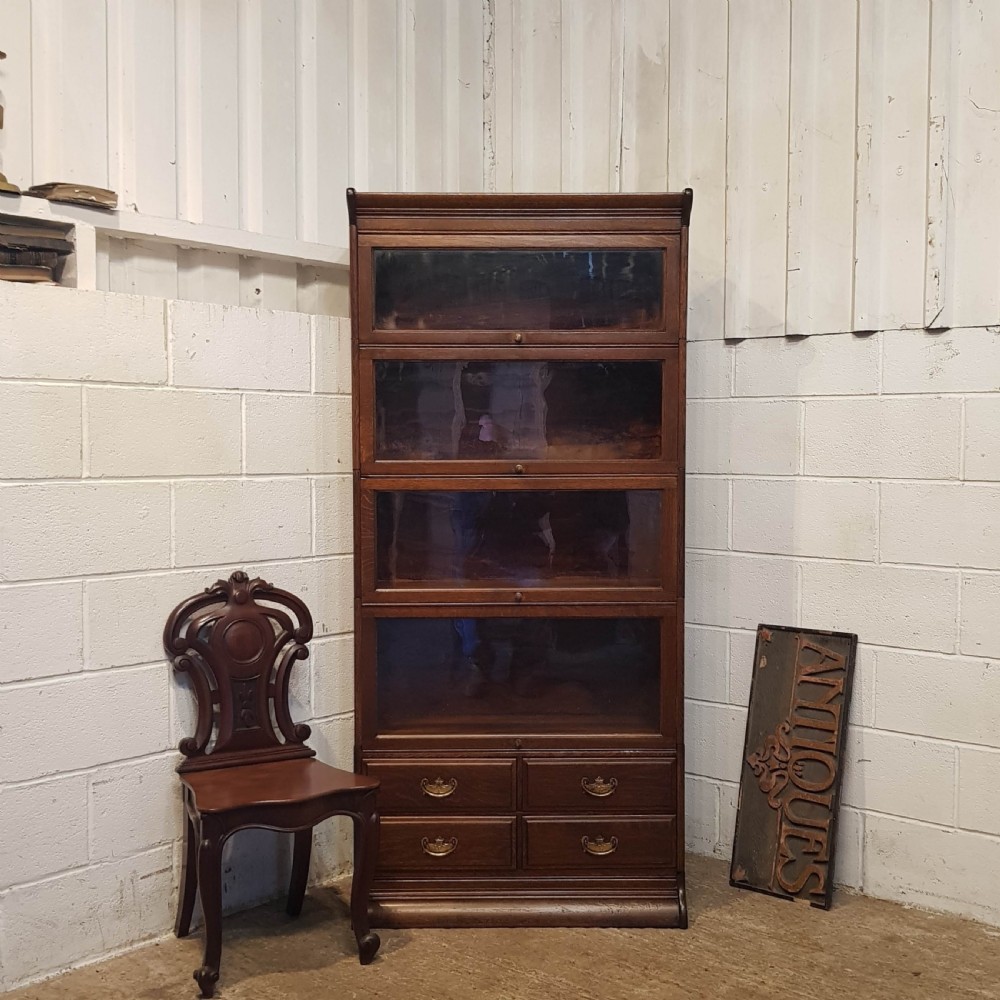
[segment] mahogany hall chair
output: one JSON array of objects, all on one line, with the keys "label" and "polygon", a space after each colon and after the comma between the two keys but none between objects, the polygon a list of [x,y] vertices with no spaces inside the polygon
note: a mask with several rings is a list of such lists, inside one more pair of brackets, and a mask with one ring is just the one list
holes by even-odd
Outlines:
[{"label": "mahogany hall chair", "polygon": [[368,898],[378,843],[377,780],[331,767],[315,759],[315,751],[305,745],[311,729],[291,720],[288,701],[290,670],[295,660],[307,658],[313,625],[307,606],[295,596],[241,571],[183,602],[169,615],[164,632],[164,646],[176,670],[189,674],[198,702],[196,734],[181,741],[179,748],[185,759],[177,768],[182,783],[186,817],[183,873],[175,930],[179,938],[189,933],[196,893],[200,892],[205,928],[204,963],[193,973],[205,997],[212,997],[219,974],[221,954],[221,860],[224,843],[235,831],[255,827],[294,833],[293,857],[286,912],[293,917],[301,912],[307,881],[314,825],[334,815],[352,816],[355,834],[351,919],[362,965],[373,961],[381,941],[368,925]]}]

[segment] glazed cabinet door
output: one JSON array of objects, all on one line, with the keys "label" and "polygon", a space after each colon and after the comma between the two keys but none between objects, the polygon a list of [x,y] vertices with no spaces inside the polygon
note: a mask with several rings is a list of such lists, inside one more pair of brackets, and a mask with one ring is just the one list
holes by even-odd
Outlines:
[{"label": "glazed cabinet door", "polygon": [[571,608],[534,606],[516,609],[486,605],[365,608],[361,613],[358,656],[362,667],[362,750],[476,748],[528,750],[555,746],[600,747],[674,748],[678,733],[678,626],[676,605],[615,605]]},{"label": "glazed cabinet door", "polygon": [[678,385],[678,349],[623,348],[615,352],[568,348],[476,349],[440,348],[368,348],[360,351],[358,372],[360,469],[364,475],[530,474],[676,474],[679,414],[683,403]]},{"label": "glazed cabinet door", "polygon": [[360,566],[362,602],[503,602],[517,605],[538,602],[631,601],[675,601],[677,589],[677,492],[675,479],[638,478],[592,479],[509,476],[505,478],[371,479],[360,484]]},{"label": "glazed cabinet door", "polygon": [[358,332],[360,344],[572,345],[587,344],[676,344],[679,338],[680,239],[678,234],[623,233],[511,235],[452,233],[429,237],[419,234],[363,235],[358,238]]}]

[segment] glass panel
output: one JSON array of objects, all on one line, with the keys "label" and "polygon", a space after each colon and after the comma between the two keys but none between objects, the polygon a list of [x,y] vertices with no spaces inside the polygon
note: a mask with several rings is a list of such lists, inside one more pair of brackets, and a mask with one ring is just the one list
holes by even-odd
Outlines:
[{"label": "glass panel", "polygon": [[376,410],[376,457],[380,460],[511,460],[529,458],[552,461],[631,460],[658,459],[662,452],[662,361],[597,362],[593,361],[487,361],[427,362],[378,361],[374,363]]},{"label": "glass panel", "polygon": [[650,618],[379,618],[376,643],[379,732],[452,732],[470,728],[486,732],[657,732],[659,724],[659,669],[660,619]]},{"label": "glass panel", "polygon": [[377,585],[398,588],[434,586],[515,586],[571,585],[659,586],[661,577],[661,494],[658,490],[550,491],[379,491],[376,500]]},{"label": "glass panel", "polygon": [[374,325],[376,329],[543,329],[560,330],[624,328],[657,330],[663,326],[663,251],[659,249],[629,250],[474,250],[376,249],[374,253]]}]

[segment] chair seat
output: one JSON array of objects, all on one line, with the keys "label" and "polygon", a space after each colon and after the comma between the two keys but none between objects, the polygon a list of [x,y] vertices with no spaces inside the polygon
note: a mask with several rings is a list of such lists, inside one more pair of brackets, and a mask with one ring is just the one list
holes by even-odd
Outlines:
[{"label": "chair seat", "polygon": [[248,765],[238,765],[180,774],[181,780],[191,791],[198,812],[204,814],[221,813],[250,806],[271,805],[286,805],[314,800],[347,792],[364,792],[378,787],[378,779],[345,771],[323,763],[313,758],[307,758]]}]

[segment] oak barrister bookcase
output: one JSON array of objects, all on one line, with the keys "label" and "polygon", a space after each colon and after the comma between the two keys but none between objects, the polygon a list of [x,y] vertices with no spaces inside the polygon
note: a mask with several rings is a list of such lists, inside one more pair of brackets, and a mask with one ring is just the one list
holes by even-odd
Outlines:
[{"label": "oak barrister bookcase", "polygon": [[356,764],[380,780],[381,842],[372,894],[372,919],[376,926],[551,925],[684,926],[682,717],[684,384],[687,234],[692,195],[418,195],[351,192],[356,628]]}]

